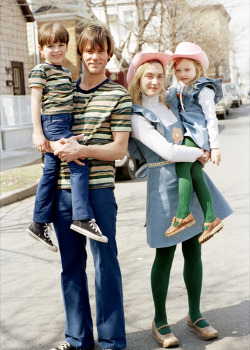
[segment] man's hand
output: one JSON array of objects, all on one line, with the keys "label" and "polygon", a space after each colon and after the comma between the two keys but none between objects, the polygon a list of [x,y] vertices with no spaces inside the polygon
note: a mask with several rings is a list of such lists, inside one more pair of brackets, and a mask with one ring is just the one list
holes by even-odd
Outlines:
[{"label": "man's hand", "polygon": [[46,138],[43,133],[37,133],[33,132],[32,136],[33,144],[34,144],[36,149],[41,152],[46,152],[50,147],[49,142]]},{"label": "man's hand", "polygon": [[210,157],[210,152],[204,150],[204,154],[200,157],[196,159],[201,163],[203,168],[205,167],[205,165],[208,161]]},{"label": "man's hand", "polygon": [[215,148],[211,149],[211,156],[210,158],[213,164],[219,165],[219,164],[221,160],[221,153],[219,148]]},{"label": "man's hand", "polygon": [[77,159],[80,159],[78,158],[84,159],[87,157],[83,157],[83,149],[88,146],[80,145],[77,141],[77,140],[80,135],[78,136],[74,136],[70,138],[66,139],[67,138],[63,138],[58,141],[62,146],[54,152],[54,155],[57,156],[63,161],[69,162],[74,161],[78,164],[81,165],[85,165]]}]

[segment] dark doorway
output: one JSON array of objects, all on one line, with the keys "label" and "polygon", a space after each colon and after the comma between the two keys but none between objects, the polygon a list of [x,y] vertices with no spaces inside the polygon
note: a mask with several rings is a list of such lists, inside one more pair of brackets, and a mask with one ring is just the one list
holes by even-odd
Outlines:
[{"label": "dark doorway", "polygon": [[13,91],[14,95],[25,95],[24,73],[23,67],[23,63],[21,62],[11,61],[12,70],[13,82]]}]

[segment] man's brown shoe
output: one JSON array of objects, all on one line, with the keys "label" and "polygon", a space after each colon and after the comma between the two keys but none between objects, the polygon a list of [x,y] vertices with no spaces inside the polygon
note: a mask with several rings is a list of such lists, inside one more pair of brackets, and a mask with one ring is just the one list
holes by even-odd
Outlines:
[{"label": "man's brown shoe", "polygon": [[153,319],[152,328],[152,332],[154,337],[158,343],[160,345],[164,348],[168,348],[177,346],[179,345],[179,341],[178,340],[174,335],[173,333],[169,333],[165,335],[161,335],[159,332],[159,330],[163,328],[168,326],[168,324],[162,326],[156,329],[155,322]]},{"label": "man's brown shoe", "polygon": [[[183,219],[182,219],[175,217],[173,218],[171,226],[166,230],[165,235],[165,236],[170,237],[186,229],[187,228],[194,226],[196,222],[191,212],[188,216]],[[174,223],[176,222],[180,223],[175,227],[174,228]]]},{"label": "man's brown shoe", "polygon": [[188,313],[187,320],[187,330],[194,333],[200,338],[204,340],[209,340],[218,337],[218,331],[211,326],[209,326],[202,328],[195,325],[200,321],[205,319],[203,318],[196,320],[193,324]]},{"label": "man's brown shoe", "polygon": [[[218,217],[211,223],[204,223],[203,226],[203,230],[202,234],[199,238],[198,240],[200,244],[204,243],[205,242],[211,238],[218,232],[222,229],[224,225],[223,224],[219,218]],[[208,226],[208,229],[206,230],[204,230],[205,225],[206,226]]]}]

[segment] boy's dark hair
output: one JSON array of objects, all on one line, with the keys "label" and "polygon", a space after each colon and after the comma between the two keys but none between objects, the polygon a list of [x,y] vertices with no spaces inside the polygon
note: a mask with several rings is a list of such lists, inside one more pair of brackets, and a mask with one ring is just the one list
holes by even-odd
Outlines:
[{"label": "boy's dark hair", "polygon": [[102,50],[104,47],[105,41],[107,41],[107,52],[110,58],[112,57],[114,50],[114,42],[110,32],[109,31],[105,26],[97,25],[88,25],[82,32],[78,40],[77,49],[77,54],[81,57],[86,44],[89,42],[92,48],[100,47]]},{"label": "boy's dark hair", "polygon": [[59,23],[46,23],[41,26],[38,33],[38,42],[41,48],[45,45],[47,45],[59,41],[59,42],[67,45],[69,41],[69,34],[67,30],[64,26]]}]

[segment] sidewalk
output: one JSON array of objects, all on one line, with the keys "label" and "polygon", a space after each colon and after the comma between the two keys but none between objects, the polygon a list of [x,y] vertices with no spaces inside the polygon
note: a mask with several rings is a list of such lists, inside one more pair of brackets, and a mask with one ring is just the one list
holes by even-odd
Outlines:
[{"label": "sidewalk", "polygon": [[[9,170],[15,168],[41,162],[41,153],[34,148],[35,147],[30,146],[30,147],[19,149],[21,150],[3,151],[0,154],[1,161],[0,170],[0,175],[1,177],[1,172]],[[8,192],[0,195],[0,207],[5,206],[24,199],[34,195],[37,187],[37,183],[33,183],[27,187],[12,191],[13,192]]]}]

